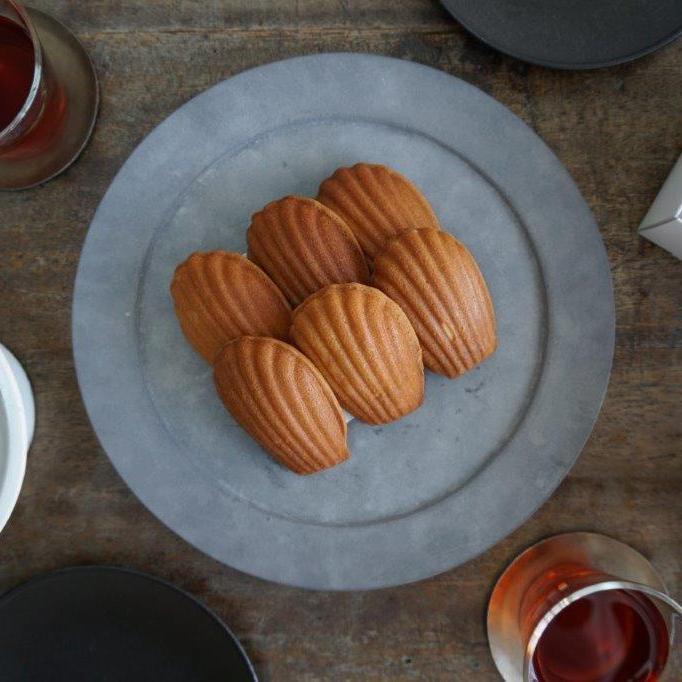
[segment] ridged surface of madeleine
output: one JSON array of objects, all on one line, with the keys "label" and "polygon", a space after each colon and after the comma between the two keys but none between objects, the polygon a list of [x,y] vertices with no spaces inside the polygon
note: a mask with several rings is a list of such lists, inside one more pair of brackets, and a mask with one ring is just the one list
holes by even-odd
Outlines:
[{"label": "ridged surface of madeleine", "polygon": [[185,336],[194,349],[211,364],[226,342],[242,335],[270,336],[283,339],[287,338],[291,319],[291,309],[283,294],[267,275],[256,265],[240,254],[222,251],[193,253],[176,268],[171,285],[171,291],[178,320]]},{"label": "ridged surface of madeleine", "polygon": [[375,261],[372,283],[400,305],[407,315],[416,331],[423,349],[425,366],[435,372],[453,378],[473,368],[493,353],[497,346],[495,314],[488,288],[473,256],[463,244],[446,232],[429,229],[409,231],[395,239]]},{"label": "ridged surface of madeleine", "polygon": [[343,220],[327,207],[313,199],[293,196],[288,196],[270,203],[254,215],[247,233],[248,257],[265,271],[279,287],[292,305],[297,305],[311,294],[329,284],[356,281],[366,283],[369,278],[369,270],[363,253],[353,233]]},{"label": "ridged surface of madeleine", "polygon": [[349,455],[346,444],[347,427],[339,404],[327,382],[309,359],[292,346],[277,339],[243,336],[227,344],[218,355],[214,367],[215,384],[222,402],[238,423],[281,464],[297,474],[311,474],[333,466],[347,459]]},{"label": "ridged surface of madeleine", "polygon": [[372,260],[384,249],[387,242],[405,230],[427,228],[439,229],[439,223],[429,203],[420,190],[400,173],[382,165],[360,163],[348,168],[340,168],[320,185],[317,199],[330,208],[343,219],[353,232],[368,258]]},{"label": "ridged surface of madeleine", "polygon": [[394,421],[419,407],[423,401],[424,389],[423,365],[419,343],[411,324],[399,306],[378,290],[362,284],[333,284],[314,294],[294,311],[291,333],[292,340],[315,364],[327,380],[344,408],[354,416],[370,424],[379,424]]}]

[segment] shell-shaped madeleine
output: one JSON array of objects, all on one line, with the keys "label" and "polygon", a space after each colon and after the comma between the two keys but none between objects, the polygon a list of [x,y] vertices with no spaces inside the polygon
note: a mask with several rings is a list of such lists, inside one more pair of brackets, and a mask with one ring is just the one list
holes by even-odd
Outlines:
[{"label": "shell-shaped madeleine", "polygon": [[333,466],[347,459],[349,455],[346,444],[347,427],[339,404],[331,389],[321,374],[305,356],[291,345],[272,338],[243,336],[227,344],[218,355],[214,367],[215,384],[222,402],[238,423],[281,464],[297,474],[310,474]]},{"label": "shell-shaped madeleine", "polygon": [[363,253],[352,231],[333,211],[313,199],[294,196],[288,196],[270,203],[252,217],[252,221],[247,233],[248,257],[265,271],[280,288],[292,305],[297,305],[311,294],[329,284],[356,281],[366,283],[369,279],[369,270]]},{"label": "shell-shaped madeleine", "polygon": [[473,256],[463,244],[446,232],[430,229],[409,231],[396,239],[375,260],[372,283],[400,305],[412,323],[422,346],[425,366],[435,372],[453,378],[471,369],[493,353],[497,345],[495,316],[491,298],[484,279]]},{"label": "shell-shaped madeleine", "polygon": [[176,314],[185,336],[194,349],[212,364],[220,349],[229,341],[241,335],[269,336],[286,339],[291,320],[291,308],[282,293],[267,275],[256,265],[240,254],[220,251],[193,254],[176,268],[171,285]]},{"label": "shell-shaped madeleine", "polygon": [[424,392],[423,365],[419,343],[411,324],[399,306],[377,289],[361,284],[333,284],[314,294],[295,310],[290,334],[294,342],[313,362],[327,380],[344,408],[356,417],[370,424],[379,424],[394,421],[414,410],[422,404]]},{"label": "shell-shaped madeleine", "polygon": [[439,229],[439,223],[429,203],[420,190],[400,173],[382,165],[360,163],[348,168],[340,168],[320,185],[317,199],[330,208],[343,219],[353,232],[368,258],[372,261],[385,247],[387,242],[402,232],[411,229],[430,228]]}]

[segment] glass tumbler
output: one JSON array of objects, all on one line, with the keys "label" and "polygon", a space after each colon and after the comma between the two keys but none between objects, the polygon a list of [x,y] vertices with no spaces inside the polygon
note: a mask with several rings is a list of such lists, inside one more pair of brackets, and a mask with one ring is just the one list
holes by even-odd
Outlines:
[{"label": "glass tumbler", "polygon": [[93,66],[82,45],[70,31],[50,15],[31,8],[25,8],[13,0],[0,0],[0,189],[23,189],[46,181],[70,165],[84,147],[93,129],[98,103],[98,86]]},{"label": "glass tumbler", "polygon": [[647,559],[627,545],[602,535],[591,533],[570,533],[549,538],[529,548],[513,561],[497,582],[490,599],[488,613],[488,637],[492,655],[502,677],[508,682],[654,682],[680,680],[678,636],[675,625],[682,614],[682,607],[668,595],[661,579]]}]

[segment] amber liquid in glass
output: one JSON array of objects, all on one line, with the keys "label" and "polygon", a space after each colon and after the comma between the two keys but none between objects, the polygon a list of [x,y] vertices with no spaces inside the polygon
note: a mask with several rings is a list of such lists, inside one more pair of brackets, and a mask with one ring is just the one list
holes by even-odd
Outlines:
[{"label": "amber liquid in glass", "polygon": [[668,632],[665,620],[653,602],[642,594],[624,590],[607,590],[583,597],[562,610],[549,624],[539,640],[533,659],[533,671],[538,682],[657,682],[665,666],[669,652]]},{"label": "amber liquid in glass", "polygon": [[34,71],[34,48],[30,37],[24,28],[6,17],[0,17],[0,131],[8,126],[15,117],[23,105],[28,95],[32,83]]}]

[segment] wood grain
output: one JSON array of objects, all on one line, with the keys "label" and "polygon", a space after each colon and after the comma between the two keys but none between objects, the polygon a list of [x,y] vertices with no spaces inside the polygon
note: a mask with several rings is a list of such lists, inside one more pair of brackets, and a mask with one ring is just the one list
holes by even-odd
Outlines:
[{"label": "wood grain", "polygon": [[[496,576],[518,551],[543,536],[574,529],[598,530],[630,543],[653,559],[673,593],[682,598],[680,531],[682,514],[682,263],[636,235],[637,225],[682,148],[682,40],[638,62],[594,72],[566,73],[529,66],[497,54],[466,34],[434,0],[252,0],[95,0],[88,2],[33,0],[34,5],[53,12],[77,31],[93,57],[102,82],[102,106],[94,137],[78,163],[57,179],[38,189],[0,196],[0,338],[25,363],[35,389],[39,418],[20,502],[0,541],[0,587],[11,586],[38,572],[72,564],[106,563],[131,566],[165,577],[203,599],[227,621],[244,642],[263,680],[497,680],[484,635],[485,604]],[[298,54],[340,50],[375,52],[425,63],[468,80],[509,106],[541,135],[573,174],[598,220],[611,262],[617,305],[617,343],[611,384],[594,432],[573,471],[547,503],[523,527],[482,556],[457,569],[418,584],[368,593],[313,593],[266,583],[231,570],[199,553],[160,524],[126,488],[97,443],[79,397],[71,354],[70,299],[80,248],[96,206],[119,167],[145,134],[186,100],[220,80],[255,65]],[[679,652],[673,677],[682,677]]]}]

